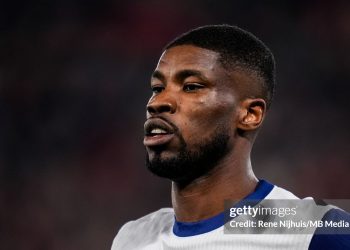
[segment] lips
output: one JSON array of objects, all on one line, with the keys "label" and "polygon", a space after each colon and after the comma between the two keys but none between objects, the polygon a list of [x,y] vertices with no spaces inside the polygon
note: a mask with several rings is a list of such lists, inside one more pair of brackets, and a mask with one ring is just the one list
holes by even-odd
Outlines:
[{"label": "lips", "polygon": [[159,146],[169,143],[172,138],[174,137],[174,133],[175,129],[167,122],[160,118],[150,118],[145,122],[144,129],[145,134],[144,141],[144,145],[148,147],[152,147]]}]

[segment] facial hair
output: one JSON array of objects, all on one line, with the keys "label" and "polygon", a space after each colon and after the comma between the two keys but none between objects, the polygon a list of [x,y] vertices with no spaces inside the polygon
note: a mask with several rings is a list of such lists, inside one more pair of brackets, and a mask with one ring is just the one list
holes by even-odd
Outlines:
[{"label": "facial hair", "polygon": [[160,177],[167,178],[182,185],[186,185],[198,178],[204,176],[209,175],[219,162],[227,153],[229,151],[228,146],[229,137],[228,130],[223,127],[219,127],[214,134],[209,137],[209,139],[205,139],[198,144],[193,146],[194,150],[189,150],[188,146],[181,134],[176,134],[180,139],[180,148],[178,154],[174,157],[163,159],[161,155],[161,150],[155,154],[151,161],[147,154],[146,159],[146,166],[152,173]]}]

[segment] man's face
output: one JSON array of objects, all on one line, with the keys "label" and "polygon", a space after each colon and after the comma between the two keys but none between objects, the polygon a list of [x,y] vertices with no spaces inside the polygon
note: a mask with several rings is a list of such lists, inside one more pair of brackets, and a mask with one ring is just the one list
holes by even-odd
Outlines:
[{"label": "man's face", "polygon": [[232,148],[232,143],[235,132],[236,104],[238,98],[234,90],[234,86],[227,73],[218,60],[219,54],[213,51],[189,45],[183,45],[168,49],[162,55],[151,79],[151,85],[153,94],[147,105],[147,120],[145,124],[145,133],[144,142],[147,152],[147,166],[155,174],[176,181],[189,182],[201,176],[208,174]]}]

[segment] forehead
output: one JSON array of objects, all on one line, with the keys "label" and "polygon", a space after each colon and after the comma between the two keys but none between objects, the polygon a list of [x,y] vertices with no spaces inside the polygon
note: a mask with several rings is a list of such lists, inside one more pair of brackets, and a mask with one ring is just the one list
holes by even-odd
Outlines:
[{"label": "forehead", "polygon": [[180,70],[192,69],[200,71],[204,73],[212,73],[222,68],[218,60],[219,56],[219,53],[209,50],[190,45],[179,45],[181,46],[176,46],[164,51],[159,60],[156,70],[160,71],[164,74],[171,74],[175,73]]}]

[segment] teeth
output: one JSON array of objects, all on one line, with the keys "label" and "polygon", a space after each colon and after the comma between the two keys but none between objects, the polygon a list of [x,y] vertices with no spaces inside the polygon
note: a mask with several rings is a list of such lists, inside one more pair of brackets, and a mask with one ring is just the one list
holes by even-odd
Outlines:
[{"label": "teeth", "polygon": [[165,134],[168,133],[164,130],[159,128],[155,128],[151,130],[151,134]]}]

